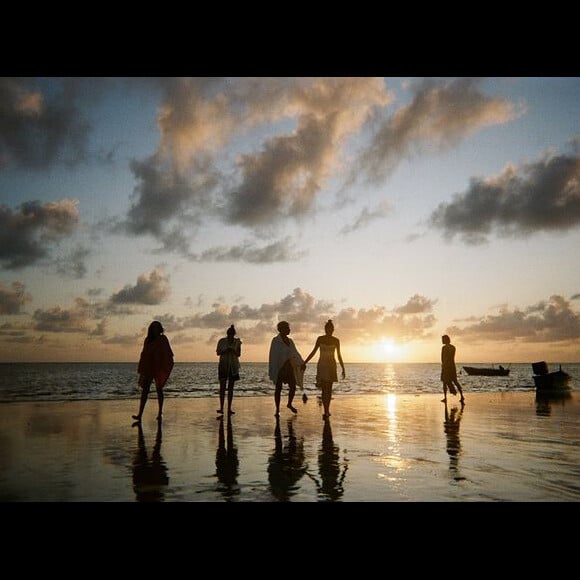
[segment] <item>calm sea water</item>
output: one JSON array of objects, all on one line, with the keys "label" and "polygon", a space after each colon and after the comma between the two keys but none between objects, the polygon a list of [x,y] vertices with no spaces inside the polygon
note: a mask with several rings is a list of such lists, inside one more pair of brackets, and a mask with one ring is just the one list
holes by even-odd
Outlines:
[{"label": "calm sea water", "polygon": [[[0,402],[132,399],[139,396],[135,363],[0,363]],[[432,363],[355,363],[346,365],[347,378],[335,384],[335,393],[364,394],[397,393],[408,394],[441,392],[440,365]],[[218,396],[217,363],[176,363],[165,391],[168,397],[184,398]],[[459,379],[466,394],[470,392],[534,391],[531,363],[509,365],[510,373],[508,377],[489,377],[467,376],[458,364]],[[236,396],[273,396],[273,386],[268,377],[268,363],[243,363],[239,380],[236,384]],[[320,393],[314,384],[316,363],[308,365],[305,377],[305,392],[313,396]],[[563,363],[561,368],[573,376],[571,387],[576,390],[580,385],[580,363]],[[551,371],[559,369],[559,364],[549,364]],[[463,363],[472,366],[487,366],[474,363]]]}]

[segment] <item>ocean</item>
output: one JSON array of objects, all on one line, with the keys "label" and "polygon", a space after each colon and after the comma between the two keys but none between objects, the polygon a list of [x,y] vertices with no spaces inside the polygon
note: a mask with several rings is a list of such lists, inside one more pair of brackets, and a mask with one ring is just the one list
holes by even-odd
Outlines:
[{"label": "ocean", "polygon": [[[0,363],[0,402],[138,399],[139,395],[137,384],[136,363]],[[406,394],[441,393],[440,365],[436,363],[346,363],[346,379],[335,383],[334,394]],[[165,390],[166,396],[178,398],[218,397],[217,363],[183,363],[177,362]],[[490,366],[482,363],[462,363],[457,365],[459,380],[466,396],[471,392],[518,392],[535,390],[531,363],[503,364],[511,371],[507,377],[467,376],[461,366]],[[273,396],[273,386],[268,377],[268,363],[242,363],[240,378],[235,387],[235,396]],[[316,361],[312,361],[306,369],[304,390],[307,395],[315,397],[319,392],[315,385]],[[575,391],[580,384],[580,363],[562,363],[561,367],[572,376],[571,386]],[[549,363],[549,371],[558,370],[559,363]],[[303,395],[299,388],[298,395]]]}]

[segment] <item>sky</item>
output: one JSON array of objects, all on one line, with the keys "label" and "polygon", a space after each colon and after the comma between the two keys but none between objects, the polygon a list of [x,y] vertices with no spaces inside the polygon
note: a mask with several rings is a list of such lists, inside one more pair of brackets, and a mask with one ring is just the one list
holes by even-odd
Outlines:
[{"label": "sky", "polygon": [[136,77],[0,77],[0,362],[136,362],[150,321],[161,320],[178,362],[217,361],[216,343],[233,323],[242,342],[242,361],[265,363],[278,320],[289,320],[292,338],[305,358],[329,318],[333,320],[345,362],[440,362],[441,334],[450,334],[459,363],[580,362],[580,77],[415,78],[327,77],[140,78]]}]

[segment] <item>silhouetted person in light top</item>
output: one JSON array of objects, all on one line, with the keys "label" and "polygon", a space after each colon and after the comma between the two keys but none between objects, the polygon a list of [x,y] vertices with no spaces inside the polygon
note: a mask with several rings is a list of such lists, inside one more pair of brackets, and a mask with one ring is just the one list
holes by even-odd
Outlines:
[{"label": "silhouetted person in light top", "polygon": [[239,372],[240,368],[239,359],[241,355],[241,340],[235,336],[237,333],[233,324],[226,330],[226,337],[220,339],[217,344],[216,353],[219,357],[218,370],[218,378],[220,386],[219,396],[220,400],[220,408],[216,411],[222,415],[224,411],[224,403],[227,383],[228,399],[227,397],[228,414],[233,414],[232,405],[235,381],[239,380]]},{"label": "silhouetted person in light top", "polygon": [[441,337],[443,345],[441,351],[441,379],[443,386],[444,397],[441,401],[447,403],[447,389],[452,395],[456,395],[458,390],[460,394],[460,402],[464,403],[465,400],[463,394],[462,388],[457,378],[457,375],[455,359],[456,347],[451,344],[449,335],[444,335]]},{"label": "silhouetted person in light top", "polygon": [[329,418],[324,423],[321,446],[318,453],[318,464],[320,480],[311,476],[316,485],[318,495],[321,500],[338,501],[342,498],[344,491],[343,484],[348,466],[346,459],[341,467],[340,463],[340,452],[339,447],[334,444],[331,426]]},{"label": "silhouetted person in light top", "polygon": [[294,432],[293,418],[287,421],[288,432],[286,445],[284,444],[281,431],[279,418],[277,416],[275,430],[275,448],[269,459],[268,474],[270,489],[274,497],[280,501],[289,501],[297,492],[299,488],[297,484],[306,471],[305,457],[303,440],[297,438]]},{"label": "silhouetted person in light top", "polygon": [[148,333],[144,341],[143,347],[138,365],[139,383],[141,394],[138,414],[132,416],[135,421],[141,421],[152,383],[155,382],[158,402],[158,411],[157,420],[161,422],[164,399],[163,389],[172,371],[174,364],[174,355],[164,331],[163,327],[159,321],[153,321],[148,328]]},{"label": "silhouetted person in light top", "polygon": [[281,394],[283,384],[288,384],[289,390],[288,395],[287,408],[296,414],[299,411],[292,405],[296,390],[296,386],[303,386],[303,364],[304,362],[293,341],[289,336],[290,332],[290,324],[286,321],[280,321],[277,326],[279,334],[272,339],[269,354],[269,377],[271,381],[275,383],[275,391],[274,395],[275,403],[275,417],[279,417]]},{"label": "silhouetted person in light top", "polygon": [[138,444],[133,463],[133,488],[136,495],[136,499],[141,502],[156,502],[163,501],[164,497],[164,491],[169,482],[168,471],[161,455],[162,431],[161,421],[157,422],[157,431],[154,449],[150,459],[148,456],[145,440],[141,423],[138,424]]},{"label": "silhouetted person in light top", "polygon": [[452,407],[450,413],[448,409],[447,402],[445,402],[445,414],[444,429],[446,436],[446,448],[450,462],[449,469],[453,471],[457,471],[458,465],[458,457],[461,451],[460,437],[459,434],[460,423],[464,408],[464,404],[461,404],[461,408],[458,410],[457,406]]},{"label": "silhouetted person in light top", "polygon": [[215,463],[216,465],[216,475],[220,485],[219,489],[226,501],[230,501],[241,492],[236,481],[239,474],[239,468],[238,451],[234,443],[232,422],[229,416],[227,420],[227,441],[224,432],[224,419],[220,416],[218,444]]},{"label": "silhouetted person in light top", "polygon": [[338,381],[337,372],[337,363],[335,357],[335,352],[342,370],[342,379],[345,379],[345,369],[341,353],[339,339],[333,336],[334,330],[334,325],[332,320],[328,320],[325,325],[325,335],[317,337],[315,345],[302,366],[303,372],[306,368],[306,365],[320,348],[320,356],[317,364],[316,383],[317,387],[321,389],[322,393],[322,401],[324,412],[323,419],[330,417],[330,412],[329,408],[332,397],[332,393],[333,383]]}]

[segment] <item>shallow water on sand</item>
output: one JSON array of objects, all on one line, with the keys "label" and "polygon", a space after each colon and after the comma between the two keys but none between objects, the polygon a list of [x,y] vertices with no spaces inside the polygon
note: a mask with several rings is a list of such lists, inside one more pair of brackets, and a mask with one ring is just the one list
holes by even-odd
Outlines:
[{"label": "shallow water on sand", "polygon": [[454,397],[445,408],[438,395],[345,395],[333,397],[331,420],[324,422],[315,397],[298,406],[298,416],[284,408],[278,423],[273,416],[273,400],[265,397],[245,397],[235,401],[236,414],[230,420],[216,420],[215,398],[167,400],[163,424],[155,422],[156,401],[146,408],[142,429],[131,427],[130,415],[136,410],[134,401],[98,401],[47,403],[13,403],[0,405],[0,500],[14,502],[133,502],[138,501],[193,502],[332,502],[460,502],[580,501],[580,406],[575,395],[563,400],[536,401],[534,393],[472,393],[463,409]]}]

